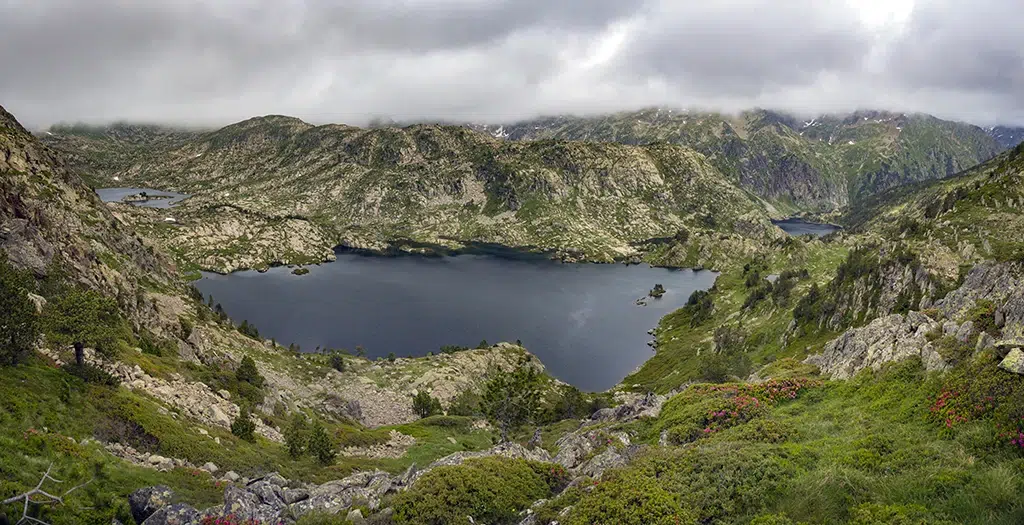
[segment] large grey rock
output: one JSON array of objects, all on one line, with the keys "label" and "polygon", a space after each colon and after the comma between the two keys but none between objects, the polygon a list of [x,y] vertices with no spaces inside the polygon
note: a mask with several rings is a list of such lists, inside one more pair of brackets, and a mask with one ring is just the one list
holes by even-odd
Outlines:
[{"label": "large grey rock", "polygon": [[964,315],[982,299],[992,302],[996,307],[996,323],[1002,330],[1004,337],[1024,337],[1024,282],[1021,265],[1017,263],[997,263],[986,262],[977,265],[969,272],[961,286],[948,294],[938,305],[943,314],[948,318],[962,320]]},{"label": "large grey rock", "polygon": [[282,498],[287,505],[290,505],[308,499],[310,496],[309,491],[304,489],[284,489],[282,492]]},{"label": "large grey rock", "polygon": [[630,421],[644,417],[657,417],[660,413],[661,408],[667,398],[666,396],[658,395],[652,393],[648,393],[644,395],[638,395],[617,407],[599,410],[593,414],[591,418],[596,421],[608,421],[612,420],[622,422]]},{"label": "large grey rock", "polygon": [[185,504],[174,504],[163,508],[154,513],[141,524],[144,525],[199,525],[201,517],[200,514],[195,508]]},{"label": "large grey rock", "polygon": [[588,476],[594,478],[600,478],[606,470],[613,468],[621,467],[627,465],[627,460],[623,455],[616,447],[612,446],[591,458],[574,470],[574,475],[579,476]]},{"label": "large grey rock", "polygon": [[1024,352],[1019,348],[1013,348],[1006,356],[999,365],[1000,368],[1018,374],[1024,375]]},{"label": "large grey rock", "polygon": [[955,335],[956,339],[963,343],[969,343],[975,334],[975,330],[973,321],[968,320],[961,325],[957,330]]},{"label": "large grey rock", "polygon": [[331,481],[310,490],[308,499],[303,500],[290,506],[290,510],[297,517],[314,511],[335,514],[352,506],[354,501],[365,501],[370,509],[375,509],[379,504],[380,500],[390,489],[392,485],[391,477],[387,473],[379,471],[357,473],[340,480]]},{"label": "large grey rock", "polygon": [[937,323],[925,315],[917,312],[910,312],[905,316],[898,314],[877,318],[864,327],[847,330],[843,335],[827,344],[823,353],[808,357],[804,362],[818,366],[822,373],[834,379],[847,379],[866,368],[876,369],[885,363],[917,356],[921,358],[927,370],[938,370],[946,368],[946,364],[926,336],[928,332],[938,327]]},{"label": "large grey rock", "polygon": [[223,511],[224,515],[233,515],[240,521],[256,519],[259,514],[262,503],[259,496],[241,488],[232,485],[225,488],[224,497],[224,507]]},{"label": "large grey rock", "polygon": [[171,504],[174,494],[168,486],[160,485],[139,489],[129,495],[129,506],[132,516],[136,523],[140,524],[158,510]]},{"label": "large grey rock", "polygon": [[261,480],[249,485],[246,490],[250,493],[256,495],[259,499],[262,505],[272,507],[278,511],[286,505],[283,495],[281,487],[266,480]]}]

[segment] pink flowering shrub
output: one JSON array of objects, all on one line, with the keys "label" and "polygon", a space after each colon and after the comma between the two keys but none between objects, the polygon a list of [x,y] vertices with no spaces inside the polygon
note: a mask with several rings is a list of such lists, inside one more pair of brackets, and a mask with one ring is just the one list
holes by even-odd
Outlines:
[{"label": "pink flowering shrub", "polygon": [[660,428],[668,433],[664,436],[673,444],[684,444],[738,425],[743,424],[766,415],[770,407],[782,401],[794,399],[805,389],[820,386],[820,380],[794,379],[770,380],[762,383],[744,384],[707,384],[695,385],[667,402],[662,412]]},{"label": "pink flowering shrub", "polygon": [[942,387],[929,408],[929,417],[938,424],[942,433],[953,433],[957,427],[968,423],[979,422],[991,424],[996,440],[1024,451],[1024,404],[1020,403],[1024,396],[1024,377],[998,368],[999,357],[989,354],[984,354],[978,358],[960,366],[947,374]]}]

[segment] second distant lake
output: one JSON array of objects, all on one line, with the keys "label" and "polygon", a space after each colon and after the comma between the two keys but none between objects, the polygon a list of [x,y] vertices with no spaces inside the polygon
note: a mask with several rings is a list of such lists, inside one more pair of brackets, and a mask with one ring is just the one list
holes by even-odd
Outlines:
[{"label": "second distant lake", "polygon": [[842,228],[830,224],[810,222],[794,218],[777,221],[773,221],[774,224],[787,233],[792,236],[811,235],[818,237],[825,236]]}]

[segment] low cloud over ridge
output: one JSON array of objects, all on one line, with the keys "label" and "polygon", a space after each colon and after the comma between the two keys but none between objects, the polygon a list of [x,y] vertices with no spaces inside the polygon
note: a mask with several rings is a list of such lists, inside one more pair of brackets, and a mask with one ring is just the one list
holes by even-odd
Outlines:
[{"label": "low cloud over ridge", "polygon": [[314,122],[364,123],[375,117],[411,120],[511,121],[545,114],[596,113],[659,105],[733,111],[758,106],[806,114],[849,111],[861,108],[919,111],[980,124],[1024,124],[1024,33],[1018,0],[725,0],[717,2],[574,0],[555,2],[539,0],[221,0],[3,0],[0,4],[0,102],[33,128],[61,121],[103,122],[121,120],[218,125],[260,114],[289,114]]}]

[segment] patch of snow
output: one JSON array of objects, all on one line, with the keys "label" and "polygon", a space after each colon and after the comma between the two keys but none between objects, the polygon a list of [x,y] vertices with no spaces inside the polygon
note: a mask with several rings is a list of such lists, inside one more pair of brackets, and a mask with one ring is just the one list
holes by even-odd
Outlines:
[{"label": "patch of snow", "polygon": [[177,221],[172,217],[166,217],[165,219],[164,217],[164,222],[173,223]]},{"label": "patch of snow", "polygon": [[114,176],[113,179],[115,181],[120,181],[120,177],[118,176]]},{"label": "patch of snow", "polygon": [[849,141],[848,140],[848,145],[854,145],[855,143],[855,141],[851,141],[853,140]]},{"label": "patch of snow", "polygon": [[44,132],[48,135],[52,136],[54,134],[48,131]]}]

